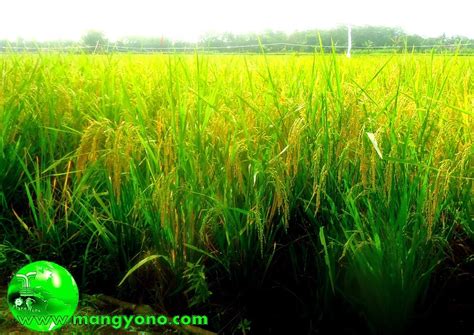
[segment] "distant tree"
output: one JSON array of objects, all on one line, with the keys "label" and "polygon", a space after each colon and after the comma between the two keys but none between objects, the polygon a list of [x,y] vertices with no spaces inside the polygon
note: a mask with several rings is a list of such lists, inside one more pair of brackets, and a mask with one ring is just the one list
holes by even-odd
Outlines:
[{"label": "distant tree", "polygon": [[374,42],[370,40],[368,40],[364,42],[364,46],[368,52],[369,51],[374,47]]},{"label": "distant tree", "polygon": [[82,37],[82,41],[84,45],[89,47],[102,46],[102,47],[107,43],[107,39],[103,33],[99,31],[92,30],[88,32]]},{"label": "distant tree", "polygon": [[9,41],[5,40],[0,40],[0,53],[3,52],[5,52],[9,44]]}]

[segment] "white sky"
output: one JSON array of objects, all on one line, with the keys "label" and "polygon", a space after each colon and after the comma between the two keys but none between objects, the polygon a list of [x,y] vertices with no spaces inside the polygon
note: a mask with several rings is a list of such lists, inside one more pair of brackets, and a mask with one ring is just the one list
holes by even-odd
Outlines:
[{"label": "white sky", "polygon": [[474,38],[474,0],[312,0],[201,0],[173,0],[163,1],[141,0],[118,0],[112,1],[92,0],[3,0],[0,7],[0,39],[15,39],[19,37],[38,40],[67,39],[79,40],[86,31],[91,29],[103,31],[107,37],[113,40],[122,37],[134,35],[151,36],[164,36],[176,39],[194,41],[204,34],[211,32],[260,32],[266,29],[291,31],[318,28],[328,28],[343,24],[399,26],[409,33],[415,33],[425,36],[437,36],[443,33],[450,35],[458,34]]}]

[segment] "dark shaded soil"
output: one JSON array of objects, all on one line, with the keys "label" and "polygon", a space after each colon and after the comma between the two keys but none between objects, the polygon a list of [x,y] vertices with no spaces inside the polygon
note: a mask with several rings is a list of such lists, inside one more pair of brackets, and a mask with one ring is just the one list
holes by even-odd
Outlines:
[{"label": "dark shaded soil", "polygon": [[440,333],[449,334],[466,334],[470,335],[474,334],[474,242],[461,232],[452,239],[450,247],[450,252],[444,263],[439,266],[439,270],[435,273],[432,279],[425,303],[432,306],[425,315],[417,319],[412,330],[413,334],[420,334],[427,333],[436,334]]},{"label": "dark shaded soil", "polygon": [[[370,334],[363,317],[340,298],[331,299],[330,305],[323,305],[327,300],[316,291],[311,289],[316,269],[304,266],[305,271],[300,271],[297,278],[288,267],[289,259],[275,259],[275,266],[272,270],[271,277],[260,281],[248,274],[239,276],[239,268],[234,269],[234,278],[227,278],[221,274],[210,274],[220,277],[217,287],[211,288],[214,293],[208,306],[204,306],[202,310],[190,310],[188,314],[197,314],[208,315],[212,323],[209,328],[217,330],[221,334],[244,334],[237,326],[243,320],[251,320],[250,329],[245,334],[347,334],[355,335]],[[433,276],[424,301],[420,302],[420,307],[406,334],[437,334],[470,335],[474,334],[474,242],[460,232],[452,239],[448,255]],[[0,333],[17,334],[25,334],[25,329],[14,320],[6,303],[6,289],[0,285]],[[125,314],[113,307],[98,304],[92,299],[82,297],[78,313],[88,315],[102,315]],[[110,327],[85,326],[68,326],[61,330],[67,332],[122,333]],[[132,329],[131,333],[140,331],[144,334],[150,333],[173,334],[178,332],[171,329]],[[130,301],[134,303],[143,303],[140,301]],[[319,307],[314,301],[320,302]]]}]

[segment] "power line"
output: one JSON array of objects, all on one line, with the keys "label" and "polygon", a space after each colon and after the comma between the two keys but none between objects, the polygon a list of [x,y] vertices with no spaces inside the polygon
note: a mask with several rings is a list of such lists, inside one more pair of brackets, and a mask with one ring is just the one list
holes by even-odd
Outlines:
[{"label": "power line", "polygon": [[[317,45],[294,43],[278,42],[276,43],[237,45],[217,46],[205,46],[201,45],[187,46],[153,47],[141,47],[121,45],[116,44],[112,45],[85,46],[83,45],[61,46],[39,46],[35,47],[27,46],[0,46],[0,50],[25,51],[59,51],[74,50],[78,51],[83,50],[95,50],[99,47],[101,50],[114,51],[157,52],[164,51],[168,51],[221,50],[246,49],[259,48],[265,48],[277,46],[306,48],[315,49],[346,49],[348,46],[340,45]],[[441,44],[423,45],[379,46],[352,46],[351,50],[373,50],[396,49],[404,48],[409,49],[453,48],[474,46],[474,43],[461,43],[457,44]]]}]

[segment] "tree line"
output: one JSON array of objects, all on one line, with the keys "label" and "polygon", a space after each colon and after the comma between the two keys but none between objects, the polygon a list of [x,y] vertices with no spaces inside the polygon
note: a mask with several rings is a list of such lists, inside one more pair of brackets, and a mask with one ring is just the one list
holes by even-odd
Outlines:
[{"label": "tree line", "polygon": [[[236,34],[232,33],[210,34],[205,35],[196,43],[172,40],[163,36],[159,37],[150,37],[132,36],[113,41],[109,41],[105,35],[98,31],[89,31],[83,36],[81,41],[60,41],[38,42],[19,39],[15,41],[0,40],[0,51],[23,51],[43,49],[70,49],[81,48],[80,51],[93,52],[113,52],[140,51],[144,52],[159,51],[189,51],[199,48],[214,52],[260,52],[262,47],[266,52],[312,52],[316,49],[334,50],[342,52],[346,50],[348,42],[348,27],[340,26],[336,28],[323,30],[318,29],[301,31],[290,33],[268,30],[261,33]],[[352,52],[393,51],[405,50],[418,52],[423,51],[442,50],[468,52],[474,52],[474,40],[461,36],[452,36],[424,37],[414,34],[408,34],[399,28],[393,27],[371,26],[352,27]]]}]

